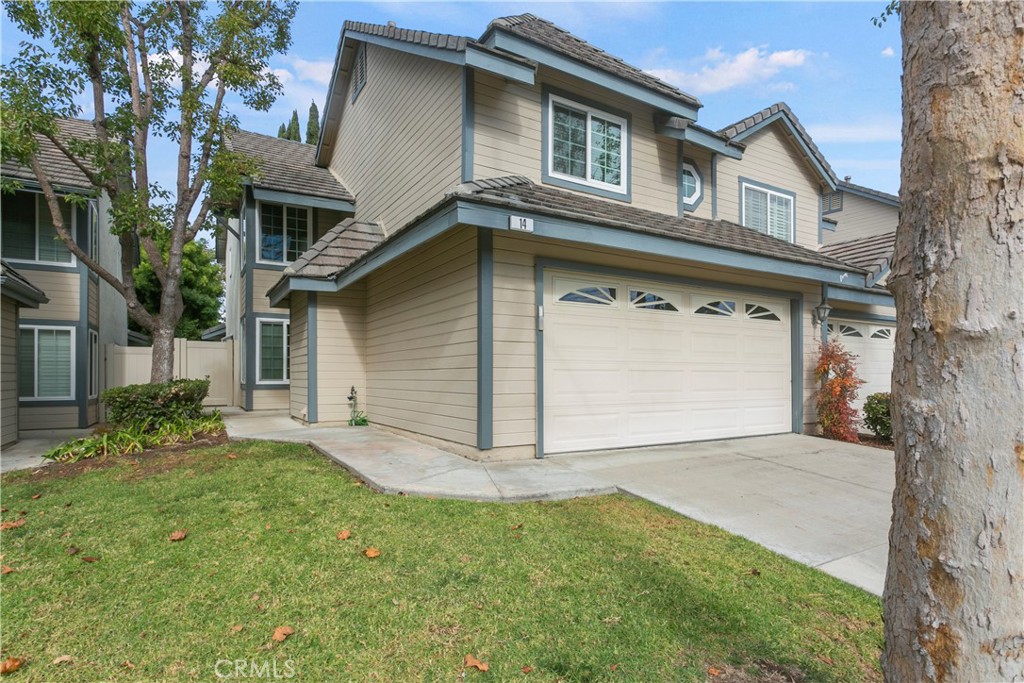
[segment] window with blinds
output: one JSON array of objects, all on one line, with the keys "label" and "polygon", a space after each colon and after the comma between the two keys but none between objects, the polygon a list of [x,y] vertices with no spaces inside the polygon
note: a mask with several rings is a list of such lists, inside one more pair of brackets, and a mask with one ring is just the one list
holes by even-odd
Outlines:
[{"label": "window with blinds", "polygon": [[[71,264],[74,258],[66,245],[58,236],[53,225],[48,206],[41,194],[33,192],[17,192],[12,196],[5,196],[0,204],[0,224],[2,224],[2,256],[6,259],[58,264]],[[64,226],[74,234],[74,223],[72,206],[64,201],[59,201]]]},{"label": "window with blinds", "polygon": [[257,376],[259,383],[286,383],[290,380],[289,361],[289,322],[279,320],[261,320],[257,321],[259,346]]},{"label": "window with blinds", "polygon": [[19,330],[18,369],[18,379],[19,399],[45,399],[54,400],[74,398],[74,347],[73,328],[22,326]]},{"label": "window with blinds", "polygon": [[743,184],[742,224],[747,227],[788,242],[794,241],[794,224],[793,197],[764,188]]}]

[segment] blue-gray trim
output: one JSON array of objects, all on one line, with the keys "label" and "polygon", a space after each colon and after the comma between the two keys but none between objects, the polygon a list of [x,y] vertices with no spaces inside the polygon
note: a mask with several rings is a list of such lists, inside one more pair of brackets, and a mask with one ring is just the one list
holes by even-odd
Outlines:
[{"label": "blue-gray trim", "polygon": [[306,335],[307,343],[307,422],[313,424],[318,423],[318,351],[317,340],[318,303],[316,291],[307,294],[307,331]]},{"label": "blue-gray trim", "polygon": [[[828,318],[819,321],[819,331],[820,341],[823,346],[828,343]],[[829,305],[829,297],[830,287],[826,284],[821,284],[821,304],[825,305]]]},{"label": "blue-gray trim", "polygon": [[889,293],[850,289],[839,286],[830,286],[828,292],[829,299],[847,303],[853,303],[891,307],[895,307],[894,297]]},{"label": "blue-gray trim", "polygon": [[19,304],[19,307],[24,307],[36,309],[42,304],[48,303],[49,301],[44,292],[27,282],[23,283],[19,280],[13,279],[5,275],[0,275],[0,291],[4,297],[10,298]]},{"label": "blue-gray trim", "polygon": [[493,292],[494,282],[493,231],[481,229],[477,234],[477,449],[488,450],[493,447],[493,432],[494,360],[493,356],[494,324]]},{"label": "blue-gray trim", "polygon": [[494,30],[486,37],[485,42],[488,46],[507,51],[595,85],[672,114],[695,121],[700,103],[687,104],[677,99],[657,92],[645,86],[582,63],[535,43],[500,30]]},{"label": "blue-gray trim", "polygon": [[712,154],[711,159],[711,178],[712,200],[712,220],[718,220],[717,176],[718,158],[719,154]]},{"label": "blue-gray trim", "polygon": [[[700,206],[704,199],[705,195],[705,187],[704,178],[696,161],[688,157],[683,156],[683,144],[681,140],[678,144],[678,156],[680,160],[678,164],[677,177],[677,208],[679,216],[683,216],[686,211],[693,212]],[[684,163],[690,165],[696,174],[699,185],[699,191],[695,202],[691,204],[686,204],[683,189],[683,167]]]},{"label": "blue-gray trim", "polygon": [[786,114],[781,110],[746,129],[732,138],[733,141],[741,141],[777,121],[782,121],[814,169],[823,180],[830,190],[835,190],[838,186],[838,179],[821,164],[806,142],[803,135],[797,129]]},{"label": "blue-gray trim", "polygon": [[464,66],[462,72],[462,128],[461,151],[461,177],[463,183],[473,180],[474,171],[475,121],[475,75],[471,68]]},{"label": "blue-gray trim", "polygon": [[[363,78],[362,82],[356,82],[353,87],[353,92],[351,98],[351,103],[354,104],[358,96],[367,83],[368,77],[368,61],[366,52],[366,43],[364,42],[359,45],[354,59],[357,65],[360,59],[363,61]],[[353,74],[358,74],[357,66],[353,70]]]},{"label": "blue-gray trim", "polygon": [[891,257],[886,263],[885,267],[880,270],[877,274],[869,274],[866,278],[866,287],[873,287],[881,280],[891,272]]},{"label": "blue-gray trim", "polygon": [[[516,211],[515,215],[534,219],[534,236],[545,237],[693,261],[758,272],[837,284],[848,283],[864,277],[862,273],[851,270],[794,262],[763,255],[744,253],[721,247],[688,242],[651,234],[552,217],[527,211]],[[457,223],[507,230],[510,210],[476,203],[463,199],[456,203],[458,207]]]},{"label": "blue-gray trim", "polygon": [[25,261],[13,259],[5,259],[5,261],[11,264],[17,271],[26,270],[49,271],[55,272],[72,273],[78,272],[80,263],[76,258],[74,263],[63,265],[58,265],[41,262],[31,261]]},{"label": "blue-gray trim", "polygon": [[[628,203],[632,201],[632,180],[633,126],[631,114],[608,106],[599,102],[543,84],[541,92],[542,140],[541,176],[544,183],[572,190],[591,194]],[[550,109],[550,99],[552,95],[562,98],[586,108],[590,108],[616,116],[626,121],[626,129],[624,137],[626,144],[626,153],[624,161],[624,170],[626,174],[626,185],[625,192],[612,191],[590,186],[583,181],[575,182],[551,175],[549,167],[551,140],[551,123],[549,119]]]},{"label": "blue-gray trim", "polygon": [[888,205],[897,208],[902,208],[898,198],[893,198],[890,196],[883,196],[863,191],[851,185],[843,184],[840,189],[845,193],[847,192],[853,195]]},{"label": "blue-gray trim", "polygon": [[255,337],[256,333],[256,324],[253,312],[253,293],[254,287],[253,268],[256,263],[256,247],[259,237],[256,231],[256,203],[251,188],[246,188],[247,194],[244,213],[245,227],[244,231],[247,262],[245,301],[243,307],[245,338],[245,356],[242,360],[246,365],[244,392],[244,410],[249,411],[253,410],[254,401],[253,390],[256,383]]},{"label": "blue-gray trim", "polygon": [[293,206],[314,207],[355,214],[355,206],[353,202],[343,200],[320,197],[298,193],[266,189],[257,186],[253,188],[253,199],[267,202],[288,204]]},{"label": "blue-gray trim", "polygon": [[835,318],[846,319],[863,322],[870,322],[891,325],[895,325],[897,321],[895,317],[891,316],[854,311],[846,309],[837,309],[831,310],[830,318]]},{"label": "blue-gray trim", "polygon": [[79,406],[81,415],[81,402],[77,399],[53,400],[38,400],[26,399],[19,397],[18,403],[19,409],[33,407],[66,407]]},{"label": "blue-gray trim", "polygon": [[537,433],[536,458],[544,458],[544,340],[543,335],[544,271],[549,268],[668,283],[689,286],[694,286],[788,299],[790,303],[791,327],[791,387],[792,431],[800,434],[803,430],[803,360],[802,327],[803,295],[799,292],[713,281],[672,275],[647,272],[566,260],[537,257],[535,261],[536,343],[536,409]]},{"label": "blue-gray trim", "polygon": [[692,126],[673,126],[663,120],[656,113],[655,118],[655,130],[656,134],[692,144],[717,154],[721,154],[733,159],[742,159],[743,150],[708,132]]},{"label": "blue-gray trim", "polygon": [[738,201],[739,213],[737,222],[743,225],[744,217],[744,183],[790,197],[792,202],[792,230],[790,242],[796,244],[797,214],[797,201],[795,192],[753,179],[742,176],[738,176]]},{"label": "blue-gray trim", "polygon": [[257,263],[252,264],[252,269],[255,270],[284,271],[288,266],[287,264],[279,263],[255,262]]},{"label": "blue-gray trim", "polygon": [[798,434],[803,433],[804,370],[803,355],[803,295],[790,300],[791,330],[791,393],[792,431]]},{"label": "blue-gray trim", "polygon": [[[79,259],[78,266],[80,272],[79,313],[76,336],[77,341],[75,350],[76,360],[76,382],[75,391],[79,412],[78,426],[83,429],[89,426],[88,415],[88,347],[89,287],[90,281],[89,277],[90,269]],[[86,221],[78,222],[76,216],[76,225],[78,233],[76,237],[78,244],[88,246],[88,225]]]},{"label": "blue-gray trim", "polygon": [[534,68],[515,59],[505,58],[500,55],[468,46],[463,52],[434,47],[356,31],[346,31],[342,40],[350,39],[381,46],[395,50],[452,64],[477,68],[528,85],[534,85],[535,73]]}]

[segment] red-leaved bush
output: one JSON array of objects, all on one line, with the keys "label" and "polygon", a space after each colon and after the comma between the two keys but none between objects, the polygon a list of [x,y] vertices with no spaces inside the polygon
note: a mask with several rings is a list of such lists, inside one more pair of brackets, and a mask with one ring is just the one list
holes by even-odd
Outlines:
[{"label": "red-leaved bush", "polygon": [[828,438],[855,443],[860,442],[856,426],[859,412],[852,406],[859,388],[864,382],[856,376],[855,356],[846,350],[838,341],[832,340],[821,347],[819,360],[815,369],[815,376],[822,384],[816,394],[816,408],[823,435]]}]

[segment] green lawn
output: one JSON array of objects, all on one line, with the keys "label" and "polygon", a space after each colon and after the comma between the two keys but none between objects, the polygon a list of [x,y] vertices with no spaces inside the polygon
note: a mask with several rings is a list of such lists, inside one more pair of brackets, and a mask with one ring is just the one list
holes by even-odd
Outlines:
[{"label": "green lawn", "polygon": [[[3,656],[25,658],[25,666],[4,681],[211,680],[234,669],[218,660],[250,660],[302,681],[460,681],[466,653],[488,663],[490,671],[466,670],[466,680],[583,681],[702,681],[709,678],[782,680],[777,671],[821,681],[875,680],[882,638],[879,600],[868,594],[713,527],[704,526],[640,500],[615,496],[552,503],[490,504],[378,495],[306,447],[255,442],[175,454],[158,454],[66,476],[57,471],[5,475],[2,484],[3,521],[14,521],[25,511],[25,525],[0,532],[2,563],[16,570],[0,578]],[[279,644],[270,637],[278,626],[294,627],[294,634]],[[170,533],[187,528],[187,539],[172,544]],[[369,560],[361,551],[372,545],[382,556]],[[335,537],[344,528],[352,531],[348,541]],[[51,664],[65,654],[72,663]]]}]

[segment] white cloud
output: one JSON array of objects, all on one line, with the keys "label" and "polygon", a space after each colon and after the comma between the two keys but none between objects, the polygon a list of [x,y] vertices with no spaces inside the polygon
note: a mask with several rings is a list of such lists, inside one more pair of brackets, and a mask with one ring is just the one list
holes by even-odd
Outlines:
[{"label": "white cloud", "polygon": [[[716,47],[708,49],[700,60],[706,62],[696,72],[669,68],[647,70],[653,75],[696,94],[714,93],[750,85],[767,86],[777,88],[780,85],[767,82],[784,71],[803,67],[813,53],[803,49],[770,51],[765,48],[753,47],[738,53],[731,55]],[[784,84],[781,89],[792,89],[794,84]]]},{"label": "white cloud", "polygon": [[295,75],[299,80],[314,82],[325,87],[329,85],[333,70],[334,63],[333,60],[307,60],[300,57],[288,55],[285,60],[294,69]]},{"label": "white cloud", "polygon": [[819,143],[862,143],[885,142],[901,142],[901,122],[896,116],[884,119],[875,119],[859,122],[832,124],[828,123],[807,125],[807,127],[813,139]]},{"label": "white cloud", "polygon": [[892,57],[896,54],[892,47],[886,47],[881,51],[881,55],[888,58]]}]

